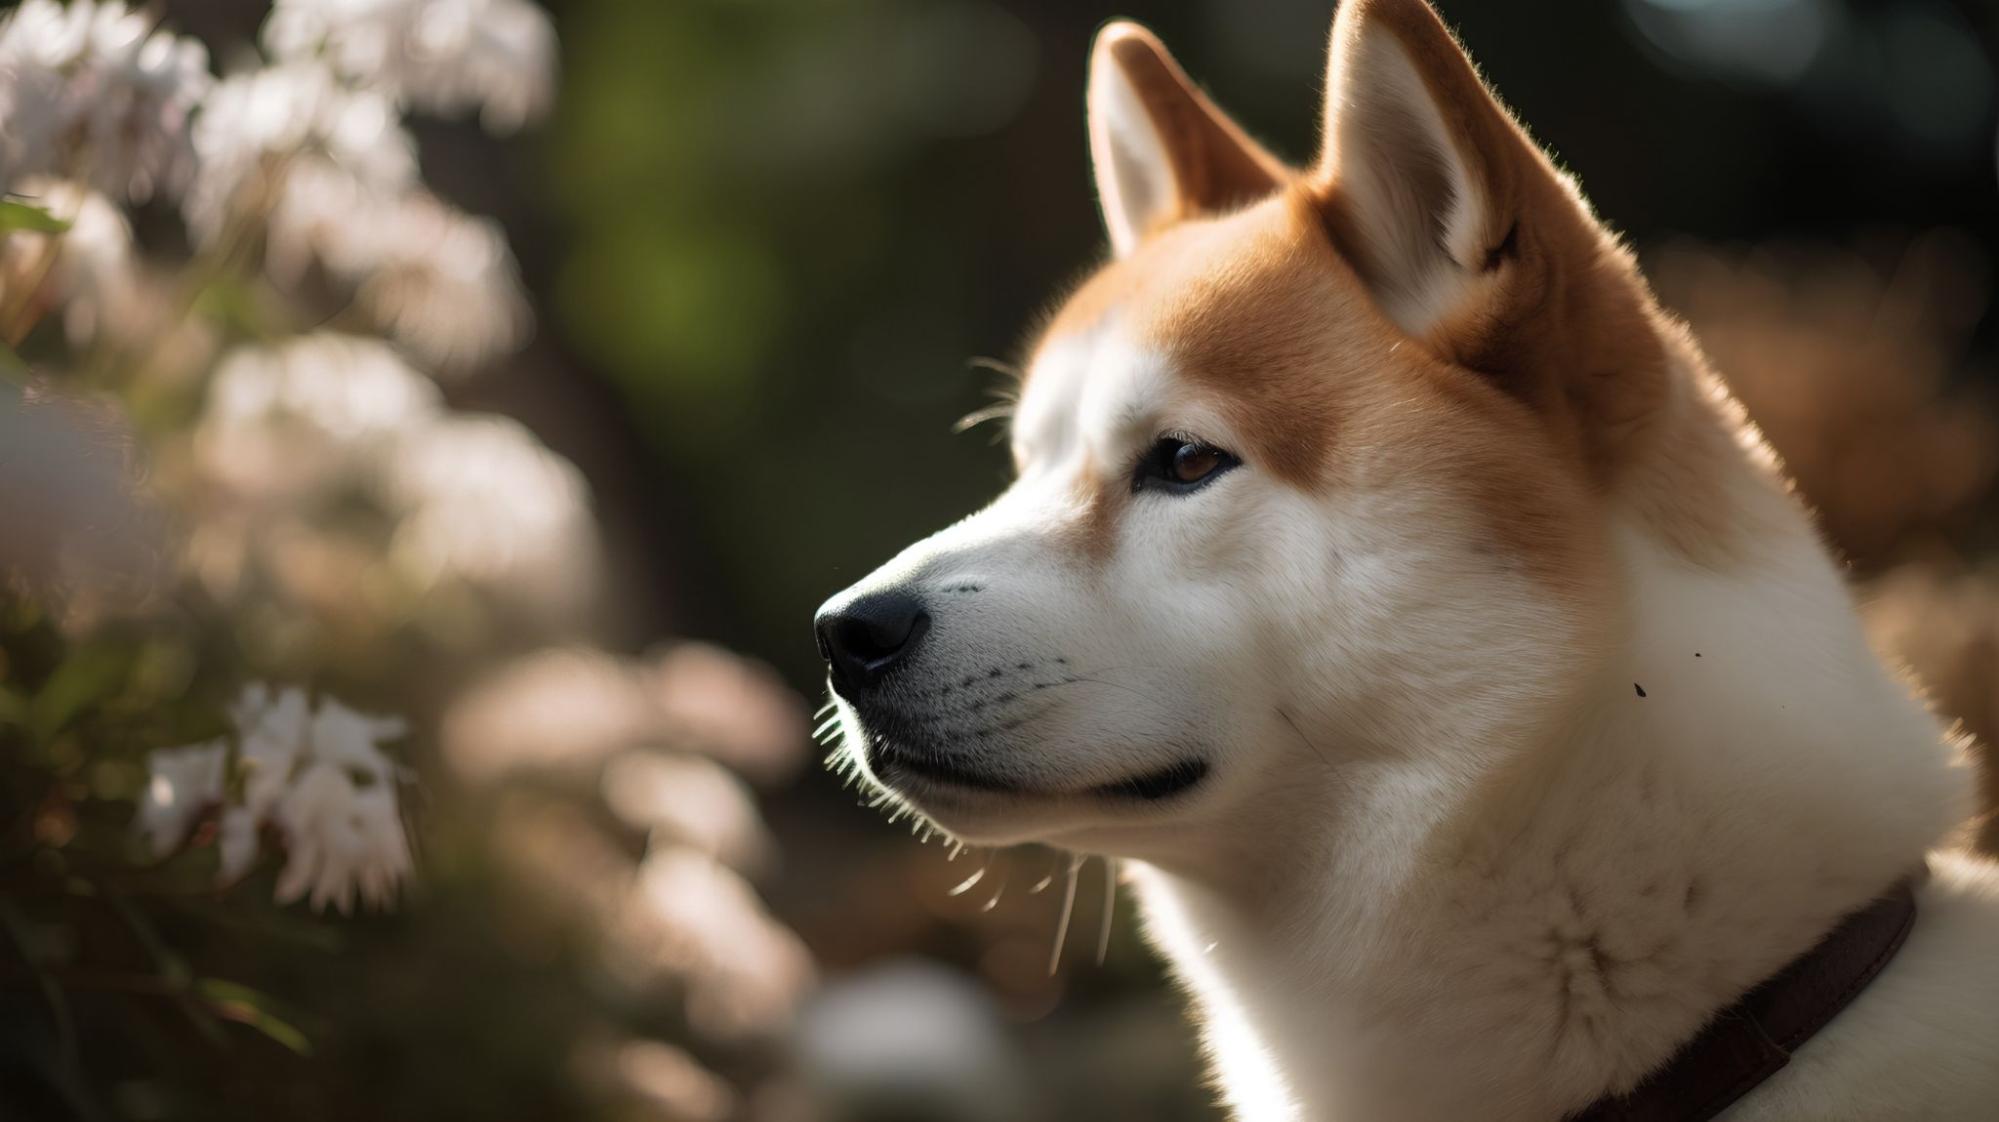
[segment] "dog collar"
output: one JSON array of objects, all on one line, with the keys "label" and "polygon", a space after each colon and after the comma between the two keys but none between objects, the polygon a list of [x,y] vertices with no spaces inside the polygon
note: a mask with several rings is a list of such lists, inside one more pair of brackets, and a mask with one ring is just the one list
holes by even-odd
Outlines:
[{"label": "dog collar", "polygon": [[1569,1122],[1700,1122],[1714,1117],[1786,1065],[1794,1051],[1825,1026],[1869,985],[1902,946],[1915,920],[1915,886],[1928,875],[1926,867],[1900,881],[1872,904],[1847,916],[1812,949],[1711,1018],[1706,1028],[1629,1094],[1603,1098],[1569,1118]]}]

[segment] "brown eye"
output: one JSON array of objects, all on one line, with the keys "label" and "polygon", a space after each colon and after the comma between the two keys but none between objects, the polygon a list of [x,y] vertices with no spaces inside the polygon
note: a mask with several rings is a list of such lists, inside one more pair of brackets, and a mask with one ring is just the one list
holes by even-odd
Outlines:
[{"label": "brown eye", "polygon": [[1184,484],[1196,483],[1214,473],[1221,466],[1221,453],[1216,449],[1192,443],[1182,443],[1175,450],[1172,461],[1172,475],[1175,480]]},{"label": "brown eye", "polygon": [[1194,439],[1180,436],[1167,436],[1159,439],[1140,462],[1133,481],[1133,491],[1152,490],[1185,493],[1195,490],[1239,464],[1238,460],[1228,452]]}]

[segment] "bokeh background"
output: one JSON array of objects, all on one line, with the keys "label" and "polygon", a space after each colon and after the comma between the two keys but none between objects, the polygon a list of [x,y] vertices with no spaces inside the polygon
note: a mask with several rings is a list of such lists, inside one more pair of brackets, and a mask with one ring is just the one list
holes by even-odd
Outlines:
[{"label": "bokeh background", "polygon": [[[525,347],[443,387],[452,408],[510,415],[581,471],[605,574],[565,632],[510,623],[477,667],[433,660],[459,633],[434,621],[413,645],[235,639],[266,672],[334,684],[413,717],[412,765],[421,776],[417,886],[396,910],[325,928],[273,904],[254,911],[254,939],[220,922],[168,919],[161,937],[190,963],[222,963],[311,1041],[304,1050],[226,1024],[210,1035],[143,994],[72,993],[65,1027],[27,970],[0,974],[0,1100],[25,1118],[1051,1120],[1216,1119],[1183,1015],[1122,902],[1111,915],[1098,868],[1084,868],[1063,963],[1050,974],[1069,861],[1046,851],[959,855],[890,824],[818,764],[805,716],[824,696],[808,620],[820,600],[999,490],[1008,466],[986,427],[954,436],[953,421],[987,403],[1036,318],[1104,253],[1087,164],[1081,91],[1093,31],[1117,14],[1150,24],[1221,103],[1277,152],[1302,163],[1315,152],[1327,0],[817,0],[544,0],[561,46],[554,109],[524,134],[497,138],[464,121],[414,121],[425,178],[441,197],[505,227],[538,325]],[[1999,221],[1999,6],[1981,0],[1441,0],[1487,77],[1640,252],[1666,303],[1687,316],[1792,469],[1852,569],[1876,634],[1974,733],[1999,739],[1999,329],[1990,295]],[[219,65],[253,45],[266,5],[248,0],[165,0],[156,11],[209,43]]]}]

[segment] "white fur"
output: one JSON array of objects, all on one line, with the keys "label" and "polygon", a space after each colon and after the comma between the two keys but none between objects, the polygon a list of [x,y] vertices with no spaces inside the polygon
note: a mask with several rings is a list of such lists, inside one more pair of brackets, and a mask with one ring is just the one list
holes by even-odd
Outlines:
[{"label": "white fur", "polygon": [[[1164,360],[1129,345],[1112,324],[1045,350],[1020,417],[1024,476],[994,506],[913,548],[862,587],[982,585],[982,593],[936,607],[937,681],[1063,656],[1080,680],[1000,703],[1002,687],[1042,680],[1032,673],[973,683],[942,715],[965,723],[978,699],[1027,719],[1019,731],[973,750],[991,765],[1054,792],[1037,799],[928,787],[904,791],[944,826],[978,842],[1040,840],[1129,857],[1151,934],[1196,1000],[1225,1097],[1241,1119],[1551,1119],[1637,1081],[1725,1005],[1918,860],[1962,816],[1964,785],[1931,720],[1869,653],[1837,571],[1793,503],[1745,456],[1730,498],[1772,530],[1728,568],[1702,568],[1627,521],[1612,533],[1623,595],[1613,652],[1578,679],[1564,653],[1577,624],[1539,602],[1525,578],[1467,561],[1475,524],[1443,496],[1405,494],[1391,475],[1315,500],[1240,470],[1195,501],[1162,499],[1130,521],[1104,573],[1078,574],[1054,531],[1074,517],[1074,475],[1087,458],[1120,463],[1164,424],[1233,439],[1222,419],[1181,398]],[[1980,954],[1999,930],[1999,876],[1957,858],[1939,858],[1914,938],[1867,996],[1730,1119],[1988,1118],[1999,1089],[1999,956]],[[1169,809],[1107,807],[1075,791],[1162,762],[1182,743],[1215,752],[1213,782]]]},{"label": "white fur", "polygon": [[1469,299],[1491,225],[1489,199],[1403,46],[1389,33],[1374,29],[1351,40],[1338,40],[1330,69],[1334,86],[1328,102],[1329,163],[1354,201],[1364,239],[1377,266],[1377,293],[1386,315],[1418,338]]},{"label": "white fur", "polygon": [[[1316,835],[1250,844],[1262,860],[1289,868],[1272,899],[1244,902],[1217,877],[1153,867],[1138,874],[1155,936],[1199,999],[1230,1010],[1208,1028],[1230,1100],[1244,1118],[1553,1119],[1610,1089],[1628,1087],[1717,1008],[1807,946],[1837,918],[1914,862],[1958,818],[1960,785],[1941,755],[1935,726],[1880,670],[1863,643],[1835,574],[1800,518],[1789,541],[1773,541],[1743,572],[1704,573],[1634,533],[1620,535],[1634,600],[1630,638],[1577,713],[1532,750],[1556,762],[1506,804],[1454,810],[1451,776],[1386,772],[1349,797],[1372,812],[1318,824]],[[1942,858],[1946,875],[1925,891],[1918,936],[1863,1002],[1800,1052],[1799,1066],[1731,1112],[1730,1119],[1988,1118],[1999,1099],[1999,969],[1965,952],[1999,930],[1999,883],[1955,858]],[[1448,830],[1450,862],[1410,863],[1407,855]],[[1290,1103],[1274,1107],[1259,1050],[1273,1055]],[[1419,837],[1378,827],[1396,821],[1431,823]],[[1936,1046],[1940,1063],[1907,1064]]]},{"label": "white fur", "polygon": [[1158,129],[1123,69],[1114,63],[1102,62],[1091,67],[1087,97],[1091,154],[1097,177],[1100,206],[1114,255],[1125,256],[1139,243],[1146,231],[1173,207],[1176,190],[1170,163]]}]

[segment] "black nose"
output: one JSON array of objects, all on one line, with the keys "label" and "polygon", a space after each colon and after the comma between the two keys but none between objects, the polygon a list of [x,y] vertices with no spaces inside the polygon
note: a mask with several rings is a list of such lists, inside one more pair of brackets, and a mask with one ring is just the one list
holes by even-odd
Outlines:
[{"label": "black nose", "polygon": [[821,654],[828,661],[835,689],[845,697],[877,685],[892,669],[910,655],[929,628],[930,618],[921,599],[904,591],[894,590],[866,594],[836,607],[833,600],[821,608],[814,621]]}]

